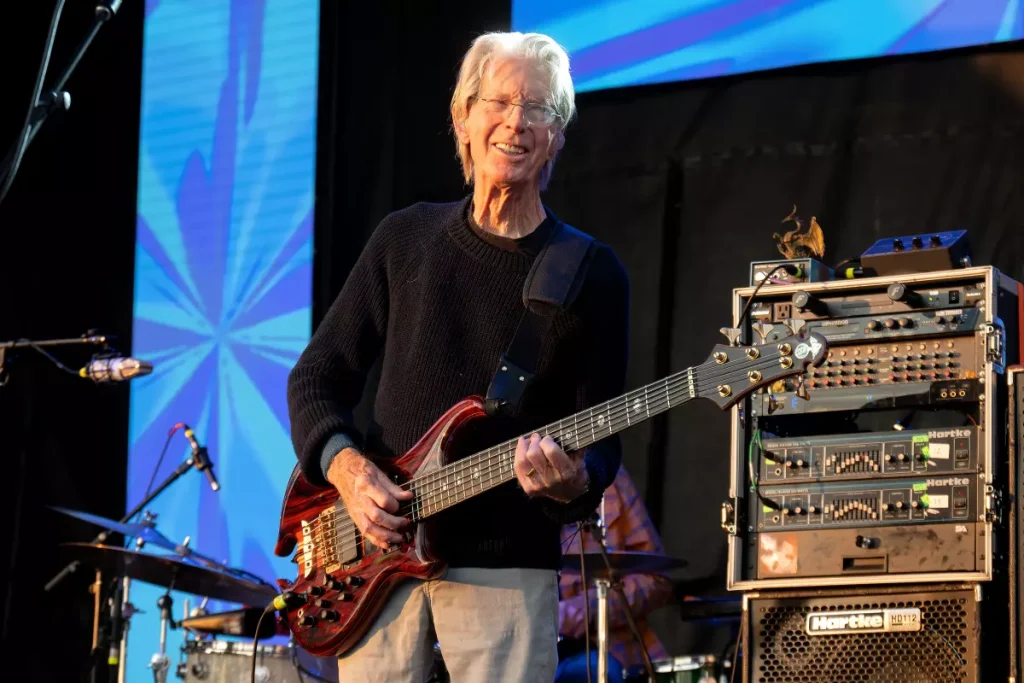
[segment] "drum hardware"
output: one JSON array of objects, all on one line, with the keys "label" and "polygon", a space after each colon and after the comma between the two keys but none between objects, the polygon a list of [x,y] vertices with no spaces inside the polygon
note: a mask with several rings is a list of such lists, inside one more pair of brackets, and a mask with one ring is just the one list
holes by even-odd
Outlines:
[{"label": "drum hardware", "polygon": [[[179,464],[172,473],[117,522],[92,515],[60,509],[58,511],[95,524],[104,528],[89,544],[80,544],[85,546],[108,547],[103,545],[113,533],[120,533],[128,537],[134,537],[140,550],[142,545],[149,542],[166,549],[178,550],[178,546],[156,532],[153,515],[148,513],[141,524],[134,524],[130,521],[141,513],[164,491],[188,471],[200,467],[194,457],[189,457]],[[123,627],[120,631],[120,647],[112,647],[108,661],[110,667],[117,666],[117,683],[124,683],[127,629]],[[43,587],[46,592],[52,591],[64,578],[78,570],[82,560],[77,558],[70,562]],[[112,577],[122,577],[121,602],[112,612],[118,612],[130,607],[128,600],[129,578],[124,574],[108,574]],[[94,595],[94,655],[98,655],[99,647],[99,627],[101,599]],[[96,666],[99,662],[98,656],[94,660],[90,679],[96,680]],[[95,590],[95,586],[102,584],[102,576],[98,576],[97,583],[91,585],[90,590]],[[106,559],[101,562],[109,567],[112,560]],[[100,566],[94,566],[99,575],[103,573]],[[189,551],[195,560],[201,559]],[[206,558],[201,558],[205,562],[213,562]],[[172,548],[165,548],[169,542]],[[263,580],[250,576],[258,581]],[[180,549],[185,550],[184,544]]]},{"label": "drum hardware", "polygon": [[166,653],[167,625],[176,626],[171,616],[171,609],[173,601],[169,592],[160,597],[157,602],[161,617],[160,627],[159,652],[152,656],[149,666],[153,671],[155,683],[165,683],[170,661]]},{"label": "drum hardware", "polygon": [[275,623],[264,619],[262,627],[259,623],[265,609],[257,607],[251,607],[236,610],[211,614],[204,613],[186,617],[179,625],[187,630],[199,635],[208,636],[226,635],[251,639],[257,636],[262,639],[281,634],[279,627]]},{"label": "drum hardware", "polygon": [[[609,630],[608,607],[610,590],[618,591],[624,605],[628,604],[618,579],[620,573],[657,573],[686,566],[687,561],[647,552],[608,552],[603,519],[603,500],[600,513],[581,523],[583,529],[592,533],[598,545],[598,552],[583,553],[563,556],[563,571],[578,572],[583,578],[592,575],[598,602],[597,627],[598,653],[597,683],[608,683]],[[630,629],[640,646],[644,657],[646,669],[653,682],[655,678],[654,665],[649,656],[631,611],[627,607],[625,614]]]}]

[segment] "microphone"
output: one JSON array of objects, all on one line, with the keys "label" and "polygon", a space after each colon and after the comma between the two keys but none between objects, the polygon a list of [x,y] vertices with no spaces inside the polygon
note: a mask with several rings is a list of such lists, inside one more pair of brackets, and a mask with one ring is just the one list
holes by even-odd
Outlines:
[{"label": "microphone", "polygon": [[213,465],[208,456],[207,449],[199,445],[191,428],[184,424],[184,434],[190,443],[196,468],[205,473],[208,480],[213,491],[218,491],[220,486],[213,471]]},{"label": "microphone", "polygon": [[79,376],[93,381],[97,383],[104,383],[124,381],[150,374],[153,368],[151,363],[133,358],[121,357],[107,357],[93,360],[79,371]]}]

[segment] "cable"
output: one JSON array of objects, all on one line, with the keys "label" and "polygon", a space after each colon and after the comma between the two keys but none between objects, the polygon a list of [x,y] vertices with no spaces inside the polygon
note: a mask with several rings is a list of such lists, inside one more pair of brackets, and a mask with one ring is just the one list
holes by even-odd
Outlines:
[{"label": "cable", "polygon": [[61,15],[66,0],[58,0],[53,13],[44,47],[43,58],[33,89],[31,102],[22,127],[17,137],[10,166],[0,189],[0,202],[1,204],[12,184],[28,145],[32,116],[39,102],[50,60]]},{"label": "cable", "polygon": [[748,447],[748,466],[750,485],[751,489],[763,505],[777,511],[782,507],[777,503],[764,497],[760,490],[755,472],[759,472],[759,457],[756,462],[753,455],[755,443],[758,449],[758,454],[764,451],[761,439],[761,429],[755,428]]},{"label": "cable", "polygon": [[268,614],[272,614],[275,610],[275,603],[277,600],[275,597],[275,601],[270,603],[264,611],[257,623],[255,634],[253,641],[253,647],[251,669],[251,683],[256,683],[256,669],[258,654],[258,645],[260,630],[263,621]]},{"label": "cable", "polygon": [[[150,480],[143,498],[144,499],[148,498],[164,458],[167,452],[173,436],[182,424],[178,423],[170,430],[162,450],[152,472]],[[141,510],[138,514],[142,514]],[[138,519],[138,515],[136,515],[136,519]]]},{"label": "cable", "polygon": [[[68,373],[79,377],[79,371],[70,368],[62,363],[54,356],[39,346],[31,343],[30,347],[45,357],[60,369]],[[20,341],[28,341],[26,340],[17,340]]]},{"label": "cable", "polygon": [[741,620],[741,623],[737,637],[736,644],[733,649],[732,668],[730,675],[730,683],[734,683],[737,667],[737,660],[739,659],[741,646],[745,648],[743,636],[745,629]]},{"label": "cable", "polygon": [[780,264],[767,272],[762,280],[758,284],[753,291],[737,321],[736,326],[742,329],[746,317],[752,304],[761,288],[768,282],[773,274],[781,270],[785,270],[789,275],[797,276],[800,272],[798,268],[790,264]]}]

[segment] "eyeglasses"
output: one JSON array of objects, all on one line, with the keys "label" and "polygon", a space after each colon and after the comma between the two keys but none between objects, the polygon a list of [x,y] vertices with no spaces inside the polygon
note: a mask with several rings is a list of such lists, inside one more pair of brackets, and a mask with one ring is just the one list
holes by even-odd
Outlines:
[{"label": "eyeglasses", "polygon": [[493,99],[478,97],[473,97],[482,104],[483,109],[488,113],[503,116],[513,107],[522,107],[524,114],[524,118],[528,125],[543,126],[552,124],[559,116],[553,109],[545,105],[535,102],[518,103],[503,99]]}]

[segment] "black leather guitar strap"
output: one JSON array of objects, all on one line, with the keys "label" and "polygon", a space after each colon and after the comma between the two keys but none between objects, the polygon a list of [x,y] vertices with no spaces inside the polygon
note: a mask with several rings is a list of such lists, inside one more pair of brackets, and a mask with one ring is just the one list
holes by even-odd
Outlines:
[{"label": "black leather guitar strap", "polygon": [[585,280],[594,243],[594,239],[560,221],[545,245],[535,259],[524,283],[523,296],[524,310],[512,342],[501,356],[496,372],[489,386],[485,402],[486,413],[491,416],[515,414],[527,389],[532,381],[541,344],[548,334],[556,316],[571,305]]}]

